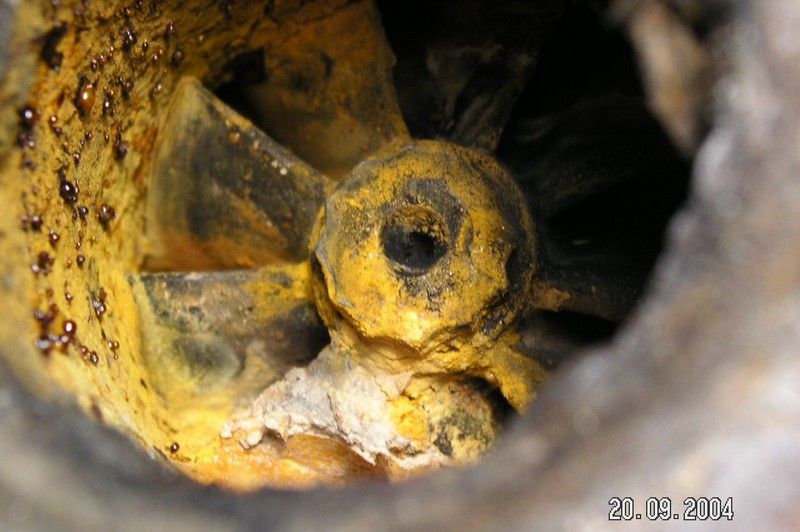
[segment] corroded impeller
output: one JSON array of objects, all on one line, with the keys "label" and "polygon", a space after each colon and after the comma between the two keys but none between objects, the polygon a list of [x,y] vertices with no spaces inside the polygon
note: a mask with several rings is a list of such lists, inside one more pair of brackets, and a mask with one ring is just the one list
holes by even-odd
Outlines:
[{"label": "corroded impeller", "polygon": [[[393,58],[371,2],[355,2],[309,20],[265,45],[266,81],[247,89],[261,123],[270,124],[271,138],[215,98],[195,79],[185,78],[178,87],[160,131],[148,199],[148,267],[155,270],[192,270],[197,273],[150,273],[130,278],[139,302],[146,356],[164,367],[189,367],[201,390],[224,387],[240,398],[262,394],[235,415],[222,431],[250,448],[265,439],[308,435],[339,439],[368,461],[405,470],[444,463],[473,461],[489,448],[498,431],[506,401],[519,411],[529,404],[547,374],[536,361],[516,350],[518,322],[533,310],[566,308],[608,317],[616,312],[615,302],[596,290],[594,281],[562,274],[541,254],[526,198],[491,154],[533,62],[502,55],[504,83],[479,97],[448,128],[449,140],[411,140],[400,112],[391,77]],[[341,35],[356,34],[351,46],[342,46]]]},{"label": "corroded impeller", "polygon": [[267,429],[284,439],[297,434],[314,434],[341,438],[370,463],[385,457],[404,468],[476,459],[490,444],[497,429],[496,405],[489,393],[469,379],[473,376],[498,387],[505,398],[519,410],[529,403],[546,374],[536,361],[512,349],[516,337],[509,325],[516,323],[527,303],[534,270],[532,224],[520,192],[502,169],[486,154],[438,141],[408,142],[383,156],[360,163],[335,189],[323,206],[311,239],[311,262],[316,305],[333,340],[307,368],[294,369],[267,390],[225,430],[227,435],[237,428],[245,431],[244,445],[258,444]]}]

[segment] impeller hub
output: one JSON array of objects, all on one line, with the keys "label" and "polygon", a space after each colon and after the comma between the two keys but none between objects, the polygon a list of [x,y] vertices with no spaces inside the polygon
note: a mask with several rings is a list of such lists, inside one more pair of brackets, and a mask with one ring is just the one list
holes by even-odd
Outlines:
[{"label": "impeller hub", "polygon": [[267,430],[285,440],[299,433],[338,438],[371,464],[386,462],[388,468],[407,471],[447,464],[474,462],[489,449],[499,428],[503,405],[482,381],[495,385],[511,406],[521,411],[530,401],[546,375],[537,362],[514,350],[510,325],[524,311],[534,271],[533,226],[521,194],[505,171],[489,155],[442,142],[412,142],[393,154],[361,162],[325,201],[311,239],[314,292],[317,306],[331,333],[331,342],[308,366],[294,369],[263,392],[250,408],[238,414],[223,432],[227,436],[240,429],[246,434],[242,446],[258,445]]},{"label": "impeller hub", "polygon": [[316,266],[316,295],[318,307],[329,326],[336,330],[344,319],[366,339],[390,340],[423,354],[444,345],[479,344],[494,341],[521,312],[534,274],[533,225],[522,195],[506,171],[487,154],[439,141],[416,141],[387,157],[367,160],[356,167],[327,200],[319,216],[312,240],[312,251]]}]

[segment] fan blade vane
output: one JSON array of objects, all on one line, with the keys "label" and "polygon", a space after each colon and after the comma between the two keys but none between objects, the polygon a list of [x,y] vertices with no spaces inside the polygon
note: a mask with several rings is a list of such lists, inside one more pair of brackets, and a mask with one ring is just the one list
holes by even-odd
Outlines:
[{"label": "fan blade vane", "polygon": [[311,294],[309,264],[303,263],[297,265],[219,272],[183,273],[151,273],[128,277],[138,304],[143,347],[148,364],[166,371],[179,373],[201,390],[224,389],[228,394],[232,388],[239,393],[254,393],[279,378],[289,369],[313,359],[329,340],[326,329],[318,318]]},{"label": "fan blade vane", "polygon": [[265,82],[245,87],[244,91],[262,127],[271,135],[321,171],[333,177],[341,177],[359,162],[388,144],[409,139],[397,100],[392,74],[395,59],[383,32],[380,15],[371,0],[348,3],[316,19],[299,21],[295,27],[291,20],[280,23],[275,39],[264,46]]},{"label": "fan blade vane", "polygon": [[309,234],[331,182],[260,131],[251,123],[226,106],[193,78],[184,78],[178,87],[160,133],[148,193],[148,235],[151,247],[146,267],[151,270],[204,270],[255,266],[276,261],[297,261],[306,258]]}]

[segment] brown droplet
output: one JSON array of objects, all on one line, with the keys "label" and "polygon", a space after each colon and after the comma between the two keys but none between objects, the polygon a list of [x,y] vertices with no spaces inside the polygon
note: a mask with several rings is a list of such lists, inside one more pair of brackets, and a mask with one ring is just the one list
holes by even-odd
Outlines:
[{"label": "brown droplet", "polygon": [[38,118],[38,114],[35,108],[29,105],[27,105],[19,111],[20,126],[27,129],[31,129],[35,124]]},{"label": "brown droplet", "polygon": [[115,158],[118,162],[124,159],[128,152],[128,143],[122,140],[121,134],[117,134],[114,140],[114,144],[113,145]]},{"label": "brown droplet", "polygon": [[88,358],[91,363],[95,366],[97,366],[99,362],[99,358],[98,354],[94,351],[91,351]]},{"label": "brown droplet", "polygon": [[173,22],[169,21],[166,25],[164,33],[164,37],[166,41],[167,40],[175,34],[175,26]]},{"label": "brown droplet", "polygon": [[78,254],[76,258],[76,264],[80,267],[82,267],[85,261],[85,259],[84,255],[80,254]]},{"label": "brown droplet", "polygon": [[86,116],[91,111],[96,97],[96,93],[94,84],[88,81],[88,79],[82,76],[79,82],[79,86],[75,96],[75,104],[81,116]]},{"label": "brown droplet", "polygon": [[28,154],[23,154],[21,161],[21,167],[24,169],[30,170],[34,170],[37,166],[35,162],[35,161],[28,156]]},{"label": "brown droplet", "polygon": [[51,268],[54,262],[54,258],[47,253],[49,252],[43,251],[37,254],[37,258],[35,263],[30,266],[34,274],[48,274],[51,270]]},{"label": "brown droplet", "polygon": [[50,230],[48,234],[48,238],[50,245],[54,248],[56,247],[60,239],[60,235],[55,231],[54,230]]},{"label": "brown droplet", "polygon": [[101,321],[103,316],[106,313],[107,309],[105,302],[105,291],[101,288],[96,297],[91,299],[91,303],[95,313],[96,317]]},{"label": "brown droplet", "polygon": [[73,294],[72,294],[69,292],[65,292],[64,296],[66,301],[69,303],[71,303],[74,298]]},{"label": "brown droplet", "polygon": [[134,86],[134,82],[130,79],[126,79],[121,82],[122,94],[124,98],[129,99]]},{"label": "brown droplet", "polygon": [[33,128],[39,116],[35,108],[30,105],[27,105],[19,111],[19,130],[17,140],[18,146],[22,148],[29,148],[31,149],[35,147],[35,141]]},{"label": "brown droplet", "polygon": [[55,318],[57,311],[57,307],[53,307],[47,311],[39,309],[34,310],[33,316],[35,320],[39,323],[40,328],[43,332],[47,330]]},{"label": "brown droplet", "polygon": [[106,343],[108,347],[112,352],[117,350],[118,349],[120,345],[118,341],[114,340],[110,340]]},{"label": "brown droplet", "polygon": [[35,139],[32,130],[22,130],[18,133],[17,142],[18,146],[22,148],[29,148],[31,149],[35,147]]},{"label": "brown droplet", "polygon": [[73,160],[76,167],[79,165],[81,158],[81,154],[78,152],[74,152],[72,155]]},{"label": "brown droplet", "polygon": [[112,94],[106,91],[104,95],[102,106],[102,114],[105,116],[114,116],[115,112]]},{"label": "brown droplet", "polygon": [[77,185],[67,180],[65,172],[61,171],[59,173],[59,194],[63,201],[69,204],[73,204],[78,200],[79,190]]},{"label": "brown droplet", "polygon": [[85,206],[82,205],[77,207],[77,213],[81,220],[85,221],[89,211],[89,209]]},{"label": "brown droplet", "polygon": [[54,347],[54,343],[56,343],[59,341],[52,335],[40,335],[35,342],[36,347],[43,355],[48,356]]},{"label": "brown droplet", "polygon": [[180,49],[176,49],[173,53],[171,57],[170,62],[173,67],[178,67],[182,62],[185,56],[184,52]]},{"label": "brown droplet", "polygon": [[66,320],[63,325],[63,331],[65,336],[73,337],[77,331],[77,327],[76,323],[72,320]]},{"label": "brown droplet", "polygon": [[36,214],[30,216],[24,215],[22,216],[21,221],[22,229],[25,231],[31,230],[36,232],[40,231],[43,224],[43,220],[41,216]]},{"label": "brown droplet", "polygon": [[115,219],[116,215],[114,208],[104,203],[99,209],[97,214],[97,218],[100,223],[104,229],[108,229],[110,222]]},{"label": "brown droplet", "polygon": [[180,450],[180,446],[177,442],[173,442],[170,446],[169,449],[170,453],[174,454],[178,452]]},{"label": "brown droplet", "polygon": [[135,29],[130,25],[124,25],[120,30],[120,35],[122,39],[122,50],[128,51],[136,44],[137,40],[137,35]]}]

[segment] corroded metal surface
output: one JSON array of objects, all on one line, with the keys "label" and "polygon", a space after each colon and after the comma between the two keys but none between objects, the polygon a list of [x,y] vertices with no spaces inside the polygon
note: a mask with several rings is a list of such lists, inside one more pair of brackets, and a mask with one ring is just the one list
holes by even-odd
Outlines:
[{"label": "corroded metal surface", "polygon": [[[532,276],[536,267],[533,228],[524,199],[509,176],[489,156],[442,142],[409,143],[389,75],[392,61],[373,6],[365,2],[339,8],[329,16],[301,25],[284,41],[269,39],[265,48],[265,81],[246,90],[256,114],[266,129],[327,174],[338,177],[366,157],[332,193],[324,177],[291,156],[188,79],[179,85],[158,136],[159,145],[148,200],[148,226],[156,252],[149,267],[226,267],[302,258],[311,245],[317,304],[334,340],[308,368],[288,373],[222,431],[227,438],[242,430],[241,443],[251,449],[270,429],[285,441],[299,433],[341,438],[370,464],[382,460],[409,470],[444,463],[474,461],[489,449],[499,427],[496,399],[472,385],[475,377],[498,387],[506,401],[520,410],[529,404],[546,375],[538,362],[517,351],[516,323],[530,308],[528,301],[544,302],[545,298],[533,295]],[[463,112],[459,141],[492,149],[533,61],[520,56],[511,71],[475,110]],[[235,346],[243,331],[221,323],[214,337]],[[562,285],[556,304],[549,300],[543,308],[554,309],[581,296]],[[346,47],[332,38],[347,26],[363,43]],[[323,193],[329,194],[310,242],[308,216],[317,210]],[[239,274],[221,274],[216,278],[235,292]],[[446,436],[448,423],[457,417],[462,428],[457,439]],[[165,343],[151,330],[143,342],[159,346]],[[257,334],[258,322],[247,323],[245,336]],[[538,281],[535,288],[550,293],[557,290]],[[177,356],[193,356],[188,349],[171,349]],[[463,404],[475,404],[466,422]],[[218,297],[210,287],[204,297]]]},{"label": "corroded metal surface", "polygon": [[[0,221],[0,244],[3,250],[3,299],[13,301],[0,335],[4,355],[15,372],[43,394],[76,401],[87,413],[130,434],[148,449],[201,479],[250,488],[282,477],[288,484],[309,485],[324,478],[333,482],[375,473],[332,442],[291,443],[280,450],[243,454],[236,443],[216,463],[202,439],[178,442],[175,426],[220,416],[213,438],[238,397],[229,397],[212,405],[195,401],[193,380],[180,380],[186,373],[176,373],[169,401],[157,395],[153,388],[160,375],[147,366],[137,300],[127,279],[147,262],[147,252],[155,245],[154,259],[163,259],[157,238],[146,239],[147,229],[174,228],[183,236],[192,236],[180,220],[145,220],[158,136],[176,87],[184,76],[195,77],[211,88],[225,81],[225,65],[240,54],[277,45],[294,27],[336,16],[344,2],[284,2],[267,18],[263,6],[245,2],[234,3],[200,2],[192,10],[172,5],[68,2],[56,5],[36,2],[14,4],[12,41],[15,54],[2,79],[2,162],[0,195],[9,208]],[[236,258],[212,250],[213,262],[202,252],[199,259],[174,248],[162,264],[174,269],[181,263],[253,264],[274,256],[302,256],[306,243],[284,237],[302,232],[303,211],[279,205],[274,223],[295,215],[298,226],[283,227],[265,244],[263,232]],[[244,166],[261,169],[268,154],[234,149]],[[273,153],[262,179],[285,177],[271,166]],[[294,168],[301,168],[281,149],[276,160]],[[205,133],[219,134],[231,126],[223,121]],[[252,140],[246,123],[233,118],[242,127],[241,138]],[[265,204],[279,199],[258,188]],[[204,160],[193,150],[182,163]],[[298,188],[314,191],[315,185],[304,181]],[[201,210],[222,205],[197,202]],[[308,225],[316,213],[310,201],[309,206]],[[214,103],[218,116],[225,116],[225,109]],[[208,407],[203,416],[193,418],[201,407]],[[207,173],[207,177],[224,179],[224,175]],[[232,188],[245,194],[238,181]],[[216,465],[200,472],[205,463]]]},{"label": "corroded metal surface", "polygon": [[[641,500],[656,493],[676,501],[690,493],[723,493],[736,499],[736,529],[797,528],[798,420],[796,409],[797,356],[797,209],[798,65],[791,43],[798,5],[792,1],[768,0],[737,4],[733,27],[711,43],[733,69],[722,82],[712,133],[699,154],[691,203],[674,225],[665,259],[637,319],[628,325],[612,346],[595,351],[564,373],[541,395],[538,407],[516,426],[498,452],[473,471],[453,471],[402,485],[372,485],[299,494],[270,490],[243,497],[201,487],[159,470],[126,441],[71,410],[44,405],[12,384],[4,367],[1,376],[2,515],[5,522],[20,528],[131,529],[151,528],[224,530],[269,528],[295,530],[317,527],[342,530],[361,528],[405,530],[424,528],[496,529],[498,521],[509,529],[619,529],[606,521],[608,496],[626,494]],[[19,277],[12,269],[3,276],[4,299],[19,297]],[[4,320],[16,327],[27,318],[10,308]],[[3,350],[26,346],[4,334]],[[16,233],[4,224],[4,250]],[[685,528],[684,522],[663,523],[666,529]]]},{"label": "corroded metal surface", "polygon": [[[47,389],[54,380],[106,421],[128,430],[200,480],[244,488],[271,482],[338,481],[348,473],[371,476],[379,454],[397,458],[393,450],[360,454],[362,462],[334,443],[319,443],[320,435],[343,439],[357,450],[369,431],[284,430],[284,438],[247,454],[232,441],[215,441],[209,429],[284,374],[290,361],[306,361],[315,342],[295,342],[281,354],[273,333],[279,323],[286,335],[314,338],[313,302],[333,336],[332,352],[367,372],[366,388],[383,389],[376,415],[411,446],[405,456],[433,455],[425,464],[473,462],[488,450],[500,430],[504,400],[519,411],[532,401],[546,374],[538,362],[519,351],[518,323],[531,311],[565,309],[616,318],[629,307],[630,298],[596,275],[554,266],[513,180],[490,155],[532,66],[543,37],[515,32],[488,56],[477,51],[499,27],[467,45],[466,56],[451,42],[440,49],[439,63],[452,55],[461,65],[442,79],[449,86],[460,71],[469,81],[450,95],[454,120],[441,131],[474,150],[446,142],[410,140],[396,97],[391,71],[394,61],[373,2],[327,1],[196,5],[202,18],[176,6],[72,6],[72,11],[30,5],[19,17],[48,17],[26,58],[38,61],[41,75],[16,120],[18,148],[3,175],[18,169],[30,178],[7,192],[22,198],[17,245],[24,246],[34,286],[13,285],[19,298],[27,289],[34,312],[32,342],[43,356],[12,359]],[[262,58],[265,79],[246,88],[255,118],[282,146],[205,90],[225,81],[238,57],[254,53]],[[284,274],[289,287],[306,287],[309,267],[314,270],[315,295],[286,287],[268,271],[136,276],[136,270],[210,270],[264,265]],[[317,386],[347,389],[348,369],[321,359],[307,369]],[[559,1],[524,16],[549,20],[561,10]],[[340,405],[357,419],[363,405],[355,393]],[[288,453],[328,445],[320,459]],[[252,411],[264,430],[271,427],[260,411]]]},{"label": "corroded metal surface", "polygon": [[299,261],[306,258],[309,234],[330,183],[325,177],[298,159],[218,100],[195,79],[185,78],[177,87],[158,136],[159,147],[155,155],[147,201],[149,246],[148,269],[192,270],[254,266],[280,260]]},{"label": "corroded metal surface", "polygon": [[[143,324],[145,354],[156,378],[171,366],[178,372],[185,370],[191,375],[183,380],[195,380],[200,388],[208,390],[233,385],[232,381],[246,379],[257,380],[256,386],[264,386],[290,368],[310,361],[328,341],[327,334],[309,300],[310,288],[309,276],[299,267],[270,267],[233,273],[147,274],[132,279],[134,292],[139,300],[138,310]],[[162,374],[162,386],[167,390],[173,385],[172,378]],[[259,367],[259,374],[242,376],[243,369],[253,374],[255,365]],[[259,362],[247,361],[248,358],[258,358]]]},{"label": "corroded metal surface", "polygon": [[[14,135],[19,145],[4,162],[2,195],[20,212],[3,219],[4,298],[20,302],[0,333],[14,370],[47,388],[63,387],[96,417],[123,429],[197,479],[248,489],[263,484],[302,485],[386,476],[375,452],[359,452],[373,433],[358,427],[342,431],[342,419],[358,419],[358,393],[337,420],[336,401],[304,431],[280,430],[271,399],[286,397],[288,385],[279,375],[319,347],[315,340],[278,349],[277,325],[299,337],[318,329],[308,288],[309,266],[315,266],[316,300],[335,341],[316,361],[286,377],[310,380],[287,394],[321,404],[331,395],[311,398],[322,387],[349,392],[347,385],[399,383],[391,393],[373,388],[388,428],[411,442],[410,457],[433,451],[463,464],[487,451],[500,425],[489,384],[498,386],[505,400],[522,409],[545,376],[536,362],[517,351],[516,321],[532,309],[569,310],[615,319],[625,314],[637,294],[628,277],[570,268],[570,260],[558,262],[537,230],[548,227],[550,208],[567,206],[572,197],[545,199],[533,188],[534,225],[519,193],[490,157],[443,143],[409,143],[390,82],[391,56],[371,2],[271,2],[265,6],[246,3],[198,4],[204,17],[169,5],[26,7],[21,21],[48,20],[28,43],[41,71],[28,100],[15,109]],[[336,179],[366,158],[329,199],[313,239],[314,262],[293,266],[278,264],[249,273],[156,274],[130,278],[162,231],[173,230],[184,238],[229,240],[228,245],[209,244],[197,260],[176,246],[153,253],[151,267],[227,267],[304,259],[311,221],[328,188],[325,179],[185,79],[187,75],[216,86],[232,57],[261,49],[273,76],[261,89],[263,120],[274,124],[274,136]],[[532,60],[527,55],[498,78],[499,101],[480,92],[449,130],[458,142],[492,148]],[[274,428],[286,440],[244,452],[235,441],[219,441],[216,432],[235,406],[268,385],[266,401],[254,403],[260,430]],[[330,43],[347,26],[361,29],[348,39],[350,56]],[[609,183],[575,182],[578,194]],[[544,181],[544,191],[560,192],[565,184]],[[270,350],[249,349],[269,334]],[[576,417],[592,430],[592,417],[584,413]],[[19,86],[19,78],[4,79],[4,87]],[[24,343],[16,324],[28,323]],[[231,315],[235,301],[249,307]],[[282,415],[299,412],[289,402]],[[343,444],[319,436],[339,436]],[[160,219],[172,207],[183,209]]]},{"label": "corroded metal surface", "polygon": [[380,16],[371,1],[345,2],[332,15],[292,26],[286,34],[264,50],[265,82],[246,89],[249,100],[261,122],[269,125],[267,131],[283,144],[320,170],[334,177],[343,175],[359,162],[393,140],[407,140],[408,135],[396,98],[391,68],[394,64],[394,56],[386,41],[380,21]]},{"label": "corroded metal surface", "polygon": [[[506,400],[520,411],[530,403],[547,375],[537,362],[513,349],[518,339],[513,328],[526,309],[534,268],[533,228],[522,195],[508,175],[487,155],[441,142],[416,142],[385,158],[375,158],[357,166],[326,201],[311,243],[316,303],[331,332],[332,344],[306,369],[292,372],[268,390],[224,431],[229,436],[236,430],[244,431],[243,444],[249,447],[259,443],[268,429],[284,437],[305,432],[345,439],[369,463],[382,459],[407,470],[447,463],[472,462],[488,450],[498,430],[493,397],[476,389],[465,377],[478,377],[498,387]],[[438,438],[456,418],[461,428],[458,438]]]},{"label": "corroded metal surface", "polygon": [[[408,145],[392,156],[363,163],[327,200],[315,236],[314,255],[324,287],[317,297],[327,297],[363,337],[371,339],[391,339],[424,354],[445,344],[481,343],[477,336],[493,339],[522,312],[533,275],[534,259],[533,225],[521,195],[511,179],[491,157],[442,142],[420,142]],[[333,322],[333,312],[323,312],[323,317]],[[382,306],[382,312],[374,312],[375,304]]]},{"label": "corroded metal surface", "polygon": [[131,276],[130,280],[141,324],[144,364],[149,374],[147,385],[171,413],[165,421],[179,449],[168,451],[186,473],[204,482],[223,482],[230,487],[242,489],[267,481],[302,487],[322,477],[333,484],[349,478],[380,476],[379,472],[337,442],[299,435],[281,446],[266,446],[247,453],[235,442],[218,439],[220,428],[230,414],[231,406],[277,381],[290,369],[308,364],[330,340],[313,306],[308,265],[302,264],[230,272],[156,273]]}]

